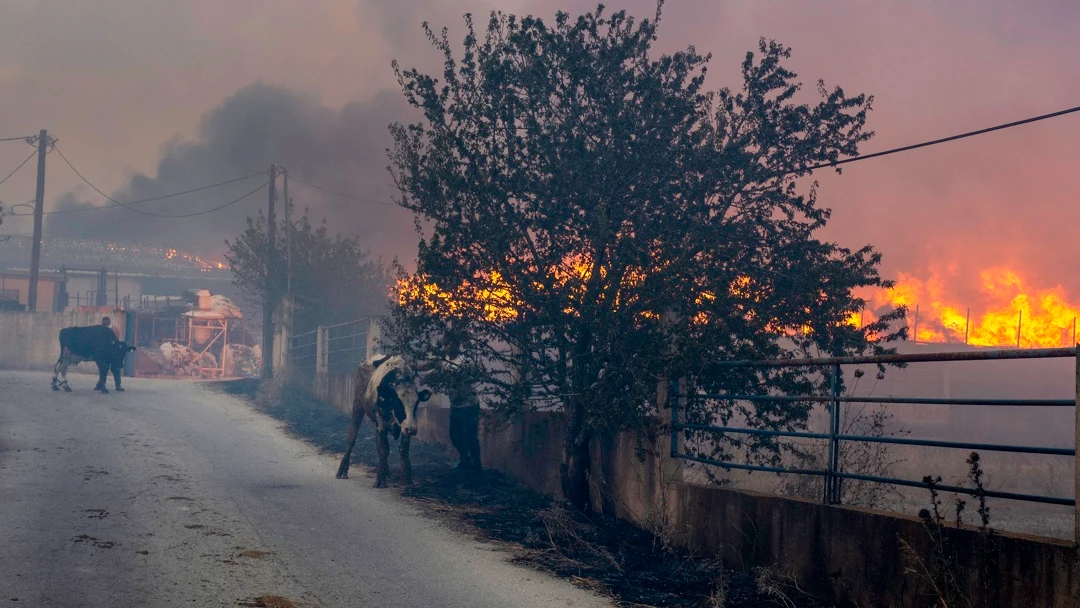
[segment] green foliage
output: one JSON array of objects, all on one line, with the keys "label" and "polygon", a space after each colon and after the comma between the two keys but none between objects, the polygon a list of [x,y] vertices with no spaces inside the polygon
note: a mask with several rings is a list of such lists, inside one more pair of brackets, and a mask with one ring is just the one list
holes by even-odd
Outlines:
[{"label": "green foliage", "polygon": [[[414,212],[421,237],[416,271],[399,270],[399,278],[412,285],[434,285],[447,299],[415,290],[395,307],[390,330],[402,352],[419,359],[439,356],[438,337],[448,332],[460,336],[466,361],[459,371],[483,382],[495,409],[508,416],[532,406],[566,411],[569,420],[564,461],[564,492],[580,507],[587,502],[584,471],[593,434],[646,425],[656,416],[656,384],[668,377],[685,377],[692,392],[821,392],[820,370],[736,371],[717,368],[716,361],[886,351],[883,343],[903,335],[887,333],[903,309],[859,330],[844,322],[864,305],[855,289],[890,285],[878,276],[879,254],[869,246],[853,250],[815,238],[831,213],[818,205],[816,186],[802,182],[813,165],[853,155],[872,134],[864,129],[872,99],[819,85],[817,104],[796,103],[801,90],[795,74],[781,66],[790,49],[765,40],[743,60],[741,91],[707,91],[703,86],[708,58],[692,48],[670,55],[652,56],[661,2],[655,19],[637,21],[623,12],[606,15],[602,6],[575,19],[560,11],[551,25],[536,17],[493,13],[481,39],[469,17],[459,60],[446,33],[424,28],[445,62],[441,78],[394,66],[407,100],[425,116],[419,124],[392,126],[391,173],[401,193],[400,204]],[[692,421],[726,421],[739,415],[758,428],[789,428],[805,424],[810,404],[767,404],[743,413],[730,402],[701,401],[688,410]],[[766,454],[779,449],[770,438],[757,438],[752,451]]]},{"label": "green foliage", "polygon": [[[381,314],[385,309],[390,280],[387,268],[379,260],[373,260],[355,237],[330,236],[324,219],[318,227],[312,225],[306,211],[299,219],[293,220],[289,236],[291,255],[292,285],[296,306],[294,317],[294,332],[299,333],[312,330],[317,326],[344,322],[368,315]],[[278,256],[274,263],[276,270],[269,295],[266,284],[266,249],[267,219],[261,212],[254,218],[248,218],[246,231],[232,242],[227,241],[228,250],[225,257],[234,276],[233,283],[249,297],[261,301],[268,295],[276,300],[286,293],[286,241],[284,220],[277,223],[275,238]]]}]

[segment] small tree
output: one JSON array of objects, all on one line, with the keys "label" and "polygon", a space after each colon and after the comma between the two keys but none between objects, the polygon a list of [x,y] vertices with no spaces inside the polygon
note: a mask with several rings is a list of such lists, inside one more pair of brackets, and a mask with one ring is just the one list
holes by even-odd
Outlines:
[{"label": "small tree", "polygon": [[[562,472],[564,496],[581,509],[589,506],[589,448],[595,434],[651,424],[657,414],[657,385],[666,378],[685,377],[689,393],[758,390],[815,392],[821,385],[813,370],[723,370],[716,361],[881,351],[885,334],[902,309],[860,329],[846,322],[863,304],[853,289],[889,286],[876,272],[881,257],[868,246],[854,251],[814,238],[830,214],[817,204],[816,186],[798,187],[811,166],[858,154],[871,99],[817,86],[822,98],[815,106],[794,103],[800,84],[781,64],[790,50],[762,40],[758,55],[746,54],[742,92],[704,90],[707,58],[693,49],[653,58],[650,54],[660,10],[656,19],[637,22],[622,11],[605,17],[602,6],[574,20],[561,11],[550,26],[539,18],[492,13],[483,41],[477,37],[469,16],[460,60],[455,58],[446,32],[425,31],[444,59],[442,79],[394,66],[408,101],[425,115],[421,124],[393,125],[392,175],[401,193],[400,204],[415,213],[421,238],[416,271],[399,270],[401,297],[389,328],[400,350],[417,359],[436,356],[439,334],[460,335],[466,362],[456,371],[482,383],[496,412],[511,415],[525,408],[550,408],[564,413],[567,421]],[[784,428],[806,424],[809,404],[765,405],[743,412],[751,427]],[[731,402],[701,401],[688,414],[701,420],[728,420],[739,412]],[[750,442],[751,452],[766,454],[780,450],[776,443],[761,437]]]},{"label": "small tree", "polygon": [[[293,321],[295,332],[312,331],[316,326],[345,322],[364,316],[385,313],[391,279],[388,270],[380,261],[370,259],[370,254],[355,237],[330,236],[325,221],[317,227],[311,225],[306,209],[302,217],[292,221],[289,237],[292,271],[292,286],[296,308]],[[268,295],[266,281],[266,249],[267,219],[261,212],[254,218],[248,218],[246,230],[233,242],[226,241],[228,249],[225,257],[234,276],[233,283],[247,296],[260,302],[268,296],[278,300],[286,291],[285,221],[278,222],[275,239],[278,247],[275,267],[279,270],[271,285],[272,292]]]}]

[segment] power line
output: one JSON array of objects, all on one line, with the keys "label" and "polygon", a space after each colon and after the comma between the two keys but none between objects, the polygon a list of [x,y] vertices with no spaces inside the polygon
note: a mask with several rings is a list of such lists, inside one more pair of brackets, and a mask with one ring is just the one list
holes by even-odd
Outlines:
[{"label": "power line", "polygon": [[290,176],[292,181],[296,182],[311,188],[325,192],[329,194],[343,198],[365,203],[393,207],[400,207],[392,203],[358,197],[330,190],[326,188],[303,181],[294,176]]},{"label": "power line", "polygon": [[13,170],[6,176],[2,179],[0,179],[0,184],[3,184],[5,182],[23,167],[26,163],[37,155],[37,151],[35,150],[23,161]]},{"label": "power line", "polygon": [[[132,207],[130,205],[166,199],[226,185],[246,180],[264,173],[261,171],[230,180],[170,194],[144,199],[122,203],[106,194],[92,183],[80,172],[75,168],[58,147],[55,147],[57,152],[68,167],[92,189],[113,204],[103,207],[87,207],[75,209],[51,211],[46,214],[52,214],[104,209],[110,206],[119,206],[134,212],[154,217],[190,217],[204,213],[186,214],[177,215],[153,213]],[[207,212],[222,208],[249,196],[247,195],[237,200],[211,210],[205,211]],[[252,194],[262,187],[262,185],[251,193]]]},{"label": "power line", "polygon": [[156,215],[156,217],[177,218],[186,218],[198,216],[214,212],[240,202],[256,193],[271,183],[269,179],[254,189],[238,198],[226,203],[213,208],[188,214],[170,215]]},{"label": "power line", "polygon": [[810,170],[833,167],[853,162],[866,160],[897,153],[935,145],[983,134],[1066,115],[1080,111],[1080,106],[1072,108],[986,128],[938,139],[851,158],[809,166],[801,169],[786,173],[784,175]]},{"label": "power line", "polygon": [[0,142],[13,141],[28,141],[32,140],[37,136],[24,136],[20,137],[16,137],[0,138]]},{"label": "power line", "polygon": [[[130,205],[161,200],[192,193],[234,183],[246,180],[266,172],[260,171],[249,175],[231,180],[176,193],[144,199],[130,201],[124,204]],[[47,215],[102,210],[118,206],[119,205],[110,204],[102,207],[93,206],[43,212]],[[164,217],[176,217],[166,215]]]},{"label": "power line", "polygon": [[[243,200],[257,192],[267,185],[269,181],[262,184],[253,190],[242,196],[229,202],[207,210],[186,214],[158,214],[143,212],[146,215],[162,218],[183,218],[192,217],[209,213],[222,209],[237,203]],[[101,207],[84,207],[75,209],[59,210],[43,212],[43,215],[49,215],[74,212],[101,210],[115,206],[113,205]],[[14,216],[28,216],[32,214],[11,214]],[[146,202],[144,201],[134,201],[137,202]]]},{"label": "power line", "polygon": [[[1080,112],[1079,106],[1038,116],[991,126],[975,131],[950,136],[892,149],[872,153],[859,157],[824,163],[814,164],[783,173],[779,176],[788,175],[827,168],[860,161],[865,161],[901,152],[943,144],[960,139],[1004,130],[1016,126],[1064,116],[1071,113]],[[314,185],[293,177],[293,181],[304,186],[325,192],[341,198],[375,205],[396,206],[395,204],[357,197]]]}]

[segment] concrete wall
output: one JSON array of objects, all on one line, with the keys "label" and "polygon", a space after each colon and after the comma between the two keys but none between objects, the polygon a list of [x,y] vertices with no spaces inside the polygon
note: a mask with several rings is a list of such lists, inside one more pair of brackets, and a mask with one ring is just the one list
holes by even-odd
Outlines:
[{"label": "concrete wall", "polygon": [[[720,556],[734,568],[776,567],[795,578],[804,589],[845,606],[914,607],[928,606],[925,584],[906,573],[899,540],[903,539],[922,556],[930,555],[930,540],[920,519],[859,508],[825,506],[815,502],[710,486],[693,485],[680,480],[680,463],[666,456],[669,445],[665,436],[641,442],[634,434],[628,433],[594,442],[592,473],[594,508],[664,534],[697,551]],[[1056,540],[999,532],[987,563],[980,552],[979,531],[969,527],[951,531],[965,569],[966,596],[976,604],[1006,608],[1075,608],[1080,606],[1080,564],[1074,544]],[[559,477],[563,424],[559,416],[535,411],[508,425],[485,425],[480,434],[484,467],[500,470],[532,488],[558,498],[561,494]],[[444,408],[421,407],[419,440],[448,445],[449,411]],[[979,564],[991,563],[990,578],[1001,583],[989,598],[979,574]]]},{"label": "concrete wall", "polygon": [[353,376],[349,374],[320,374],[314,383],[313,393],[316,397],[331,404],[338,410],[347,415],[351,415],[354,392]]},{"label": "concrete wall", "polygon": [[[776,567],[795,578],[803,589],[844,606],[917,608],[930,604],[925,584],[905,572],[901,538],[923,556],[930,555],[930,541],[920,519],[866,509],[820,505],[816,502],[683,482],[681,463],[668,457],[669,447],[666,435],[641,441],[632,433],[594,441],[592,479],[594,508],[660,533],[697,551],[720,556],[734,568]],[[951,531],[964,569],[966,594],[975,604],[1005,608],[1080,608],[1080,556],[1071,542],[999,532],[988,563],[980,553],[979,532],[967,527]],[[562,496],[559,472],[564,424],[560,415],[530,411],[508,425],[484,421],[480,436],[483,465],[510,475],[527,486],[554,497]],[[419,408],[419,440],[451,447],[449,440],[449,409],[438,405]],[[341,411],[349,414],[352,398],[351,377],[328,374],[319,395]],[[988,597],[979,573],[980,563],[990,565],[989,587],[1001,595]]]},{"label": "concrete wall", "polygon": [[[67,327],[95,325],[99,324],[103,315],[99,312],[80,313],[76,312],[0,312],[0,369],[39,370],[52,370],[60,352],[58,336],[60,330]],[[121,340],[125,339],[124,334],[126,313],[122,311],[113,311],[108,314],[112,319],[112,323],[120,332]],[[85,364],[76,369],[91,369],[96,373],[96,366]]]}]

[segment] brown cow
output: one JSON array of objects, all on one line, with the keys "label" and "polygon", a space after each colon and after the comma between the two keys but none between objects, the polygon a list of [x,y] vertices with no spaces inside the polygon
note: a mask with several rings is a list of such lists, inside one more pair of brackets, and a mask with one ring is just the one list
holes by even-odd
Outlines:
[{"label": "brown cow", "polygon": [[375,423],[379,461],[374,487],[385,487],[387,483],[389,446],[388,435],[392,433],[395,439],[399,439],[402,476],[404,484],[412,484],[412,473],[409,455],[410,438],[417,433],[416,412],[418,404],[429,399],[432,393],[428,390],[417,390],[417,377],[415,372],[400,355],[372,357],[359,365],[355,373],[354,397],[351,423],[347,441],[347,447],[336,475],[337,479],[347,479],[351,455],[361,423],[366,415]]}]

